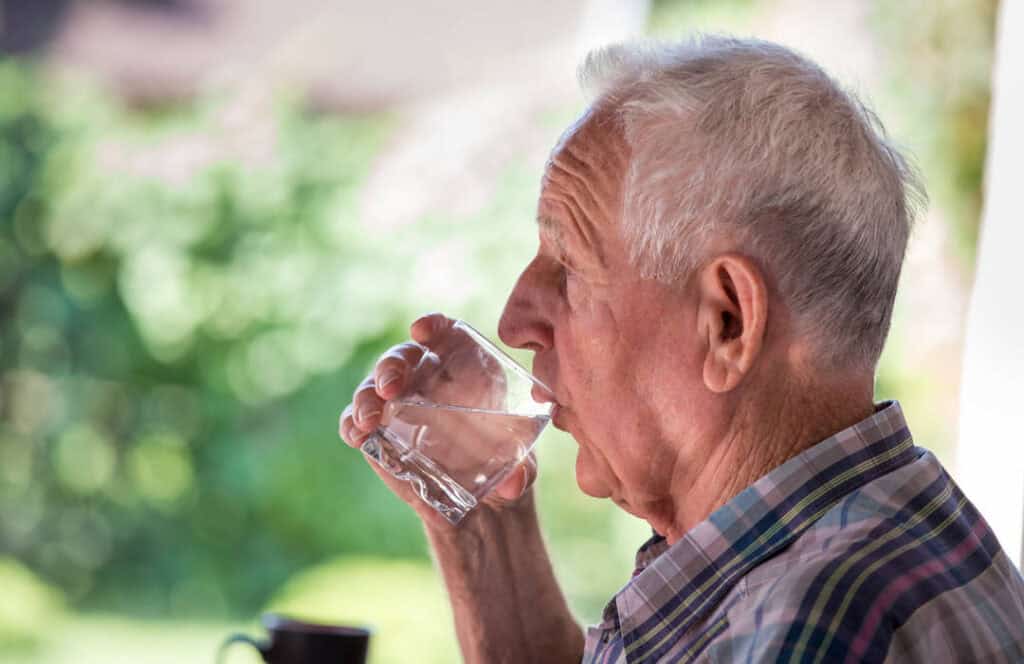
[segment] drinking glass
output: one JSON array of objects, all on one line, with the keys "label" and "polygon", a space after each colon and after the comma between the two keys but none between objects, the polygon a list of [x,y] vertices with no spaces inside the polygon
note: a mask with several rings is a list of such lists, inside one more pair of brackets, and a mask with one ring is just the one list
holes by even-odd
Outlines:
[{"label": "drinking glass", "polygon": [[555,397],[546,386],[464,321],[457,321],[431,344],[409,376],[401,392],[385,404],[379,427],[367,437],[360,449],[394,477],[409,482],[421,499],[455,525],[526,458],[550,418]]}]

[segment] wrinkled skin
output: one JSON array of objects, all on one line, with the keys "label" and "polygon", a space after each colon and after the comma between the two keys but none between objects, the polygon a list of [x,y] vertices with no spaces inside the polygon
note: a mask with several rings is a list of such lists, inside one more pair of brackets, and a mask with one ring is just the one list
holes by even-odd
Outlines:
[{"label": "wrinkled skin", "polygon": [[[569,432],[579,445],[575,480],[587,495],[611,499],[673,541],[744,487],[801,449],[872,413],[872,374],[848,373],[824,376],[813,373],[812,349],[794,330],[785,304],[779,300],[763,267],[724,235],[714,239],[695,272],[672,286],[646,277],[630,261],[622,230],[623,177],[631,156],[616,117],[599,106],[588,110],[562,137],[545,169],[538,208],[539,248],[511,292],[499,325],[499,336],[509,345],[534,351],[533,372],[555,392],[554,425]],[[355,411],[370,413],[360,420],[348,408],[342,418],[342,437],[356,446],[374,426],[382,402],[397,393],[397,386],[380,384],[383,373],[393,370],[403,377],[422,349],[407,345],[392,350],[354,396]],[[496,490],[492,508],[514,502],[534,479],[533,460]],[[437,313],[414,323],[413,338],[423,343],[427,334],[451,323]]]},{"label": "wrinkled skin", "polygon": [[641,515],[661,501],[677,470],[678,454],[664,439],[696,435],[698,431],[674,430],[670,423],[684,409],[700,407],[700,396],[688,386],[700,380],[699,352],[685,334],[695,327],[695,308],[684,296],[653,280],[640,278],[637,270],[631,266],[619,226],[622,197],[622,175],[630,154],[611,118],[588,114],[566,136],[554,152],[544,177],[538,210],[540,247],[511,294],[498,330],[504,342],[536,351],[533,371],[554,390],[559,404],[554,424],[570,432],[579,444],[575,478],[583,491],[595,497],[610,497],[627,510]]}]

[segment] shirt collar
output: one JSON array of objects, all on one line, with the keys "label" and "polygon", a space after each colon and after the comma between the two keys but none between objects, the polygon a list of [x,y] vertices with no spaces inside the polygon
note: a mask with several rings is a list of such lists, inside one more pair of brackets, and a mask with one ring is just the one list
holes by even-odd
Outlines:
[{"label": "shirt collar", "polygon": [[636,575],[605,609],[605,620],[620,628],[627,650],[639,655],[645,650],[650,634],[663,631],[665,625],[673,625],[672,631],[682,634],[718,604],[749,570],[790,544],[843,497],[868,482],[906,464],[914,458],[913,442],[898,402],[892,401],[880,404],[873,415],[815,445],[768,473],[697,525],[671,546],[657,533],[638,550]]}]

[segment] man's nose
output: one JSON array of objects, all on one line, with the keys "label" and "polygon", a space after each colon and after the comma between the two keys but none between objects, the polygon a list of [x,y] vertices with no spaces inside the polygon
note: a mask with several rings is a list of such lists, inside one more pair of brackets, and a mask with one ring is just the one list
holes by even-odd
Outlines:
[{"label": "man's nose", "polygon": [[501,340],[509,346],[531,350],[538,352],[553,347],[553,330],[549,318],[545,315],[542,301],[544,294],[536,281],[532,263],[521,275],[507,301],[498,325],[498,334]]}]

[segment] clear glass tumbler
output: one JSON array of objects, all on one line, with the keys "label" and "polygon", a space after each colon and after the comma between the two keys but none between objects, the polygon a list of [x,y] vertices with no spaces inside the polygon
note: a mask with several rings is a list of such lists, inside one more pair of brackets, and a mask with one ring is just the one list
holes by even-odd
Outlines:
[{"label": "clear glass tumbler", "polygon": [[361,451],[395,477],[409,482],[425,502],[455,525],[527,456],[550,418],[554,400],[550,390],[486,338],[463,321],[456,321],[443,337],[435,340],[411,373],[402,392],[386,403],[379,428],[364,440]]}]

